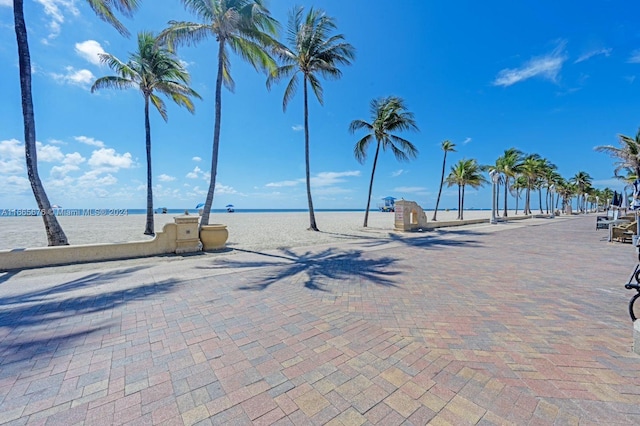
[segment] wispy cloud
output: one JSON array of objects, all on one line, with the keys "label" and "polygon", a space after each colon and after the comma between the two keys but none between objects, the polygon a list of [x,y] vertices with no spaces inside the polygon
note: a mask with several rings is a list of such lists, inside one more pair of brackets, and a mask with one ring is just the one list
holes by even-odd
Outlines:
[{"label": "wispy cloud", "polygon": [[[344,182],[346,177],[353,177],[360,176],[360,171],[346,171],[344,172],[321,172],[311,177],[311,184],[315,187],[325,187]],[[293,187],[306,182],[306,178],[301,178],[297,179],[266,183],[265,187]]]},{"label": "wispy cloud", "polygon": [[94,146],[101,148],[105,147],[105,145],[103,141],[97,140],[91,137],[81,136],[77,136],[73,138],[79,142],[87,145]]},{"label": "wispy cloud", "polygon": [[12,0],[0,0],[0,6],[3,6],[12,7],[13,3]]},{"label": "wispy cloud", "polygon": [[186,175],[186,177],[192,179],[196,179],[203,175],[203,174],[202,170],[198,167],[196,166],[193,170]]},{"label": "wispy cloud", "polygon": [[463,140],[462,144],[465,145],[471,142],[472,140],[472,138],[470,137],[466,137],[464,141]]},{"label": "wispy cloud", "polygon": [[59,34],[61,30],[61,25],[64,23],[65,17],[63,10],[75,16],[79,16],[79,10],[76,8],[74,0],[34,0],[43,6],[45,14],[50,18],[49,27],[50,32],[47,39],[42,41],[46,44],[48,40],[56,38]]},{"label": "wispy cloud", "polygon": [[74,85],[88,89],[91,84],[95,81],[95,77],[91,71],[84,69],[76,70],[73,66],[69,66],[65,68],[66,72],[65,74],[51,73],[51,76],[57,81],[61,83],[69,84]]},{"label": "wispy cloud", "polygon": [[291,187],[296,186],[301,183],[305,181],[303,180],[289,180],[285,181],[275,182],[268,183],[264,186],[269,187]]},{"label": "wispy cloud", "polygon": [[201,157],[195,156],[191,158],[193,159],[192,160],[196,162],[200,162],[202,159]]},{"label": "wispy cloud", "polygon": [[391,173],[392,178],[393,177],[397,177],[405,173],[406,173],[402,168]]},{"label": "wispy cloud", "polygon": [[104,54],[105,52],[100,43],[94,40],[87,40],[80,43],[75,43],[75,50],[78,55],[94,65],[101,65],[99,54]]},{"label": "wispy cloud", "polygon": [[162,182],[170,182],[176,180],[176,178],[172,176],[166,174],[162,174],[158,176],[158,180]]},{"label": "wispy cloud", "polygon": [[627,61],[629,63],[640,63],[640,49],[639,49],[632,51],[631,55]]},{"label": "wispy cloud", "polygon": [[587,60],[595,56],[599,55],[603,55],[606,57],[610,56],[611,53],[613,49],[611,48],[602,48],[594,50],[585,53],[576,59],[574,63],[579,63]]},{"label": "wispy cloud", "polygon": [[427,191],[427,188],[423,187],[413,187],[404,186],[400,187],[397,187],[392,190],[396,192],[407,193],[423,193]]},{"label": "wispy cloud", "polygon": [[304,130],[304,126],[299,124],[297,125],[292,126],[292,130],[298,132],[296,131],[300,131]]},{"label": "wispy cloud", "polygon": [[507,87],[522,81],[535,77],[540,77],[551,81],[556,82],[564,62],[566,61],[567,57],[564,51],[566,43],[566,41],[560,41],[555,49],[546,55],[534,57],[518,68],[501,70],[494,81],[493,85]]}]

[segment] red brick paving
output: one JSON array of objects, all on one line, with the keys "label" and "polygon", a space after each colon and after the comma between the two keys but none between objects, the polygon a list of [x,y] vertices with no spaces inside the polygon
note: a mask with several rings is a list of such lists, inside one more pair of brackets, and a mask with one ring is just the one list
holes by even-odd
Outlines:
[{"label": "red brick paving", "polygon": [[154,266],[130,262],[53,268],[0,275],[0,424],[382,424],[640,424],[640,358],[631,352],[632,327],[625,308],[631,294],[622,287],[637,260],[632,246],[605,242],[605,233],[592,230],[594,217],[540,220],[526,227],[513,223],[463,228],[380,240],[258,253],[237,251],[189,258],[160,258]]}]

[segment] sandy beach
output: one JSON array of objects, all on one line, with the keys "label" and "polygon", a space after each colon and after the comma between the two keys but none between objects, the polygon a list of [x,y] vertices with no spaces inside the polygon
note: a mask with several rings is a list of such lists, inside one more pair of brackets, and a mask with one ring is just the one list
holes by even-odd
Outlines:
[{"label": "sandy beach", "polygon": [[[210,222],[227,224],[229,232],[228,247],[254,250],[304,246],[328,243],[340,240],[385,236],[393,230],[394,214],[377,212],[370,212],[368,229],[362,227],[364,212],[316,212],[316,220],[321,233],[307,231],[309,221],[308,212],[282,213],[220,213],[212,214]],[[151,238],[143,235],[145,216],[137,214],[125,216],[62,216],[58,218],[71,244],[115,243],[119,242],[147,240]],[[1,217],[0,222],[0,250],[21,248],[42,247],[47,245],[43,222],[40,217]],[[155,232],[160,232],[165,224],[174,221],[174,215],[155,214]],[[464,219],[490,218],[491,211],[471,210],[464,213]],[[438,221],[455,220],[457,211],[438,211]],[[432,212],[426,212],[430,223]],[[515,216],[512,210],[508,215]]]}]

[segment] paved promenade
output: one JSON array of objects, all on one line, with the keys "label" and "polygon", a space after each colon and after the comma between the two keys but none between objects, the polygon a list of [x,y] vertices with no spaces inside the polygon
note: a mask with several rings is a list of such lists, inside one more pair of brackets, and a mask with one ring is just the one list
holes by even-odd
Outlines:
[{"label": "paved promenade", "polygon": [[549,219],[476,226],[381,239],[377,236],[341,244],[260,252],[235,250],[224,253],[70,266],[0,274],[0,424],[94,425],[131,424],[395,425],[452,424],[640,424],[640,357],[632,353],[632,325],[626,311],[631,292],[622,287],[638,260],[631,244],[606,243],[606,231],[595,231],[595,216]]}]

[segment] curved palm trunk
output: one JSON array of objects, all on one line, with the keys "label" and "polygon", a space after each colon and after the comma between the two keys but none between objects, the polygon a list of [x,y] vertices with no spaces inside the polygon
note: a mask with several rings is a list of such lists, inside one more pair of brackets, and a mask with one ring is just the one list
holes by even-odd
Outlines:
[{"label": "curved palm trunk", "polygon": [[19,56],[19,66],[23,116],[24,121],[25,155],[28,178],[38,206],[41,212],[45,227],[49,246],[68,245],[67,238],[51,208],[49,200],[38,174],[37,163],[35,119],[33,106],[31,84],[31,67],[26,25],[24,19],[23,0],[13,0],[13,6],[16,37]]},{"label": "curved palm trunk", "polygon": [[460,206],[460,220],[463,220],[464,204],[464,199],[465,185],[462,185],[461,193]]},{"label": "curved palm trunk", "polygon": [[[309,147],[309,137],[308,114],[308,99],[307,78],[305,74],[304,81],[304,117],[305,139],[305,153],[306,175],[306,185],[308,202],[310,219],[310,226],[308,230],[319,231],[316,224],[311,193],[310,184],[310,170]],[[365,227],[366,225],[366,218],[365,220]]]},{"label": "curved palm trunk", "polygon": [[531,214],[530,201],[530,194],[531,190],[529,186],[527,186],[525,196],[524,215]]},{"label": "curved palm trunk", "polygon": [[223,66],[223,61],[225,41],[223,38],[219,40],[218,62],[218,66],[215,93],[215,105],[214,130],[210,178],[210,182],[205,202],[203,214],[200,222],[200,226],[209,224],[209,219],[213,201],[216,178],[220,137],[221,119],[221,97]]},{"label": "curved palm trunk", "polygon": [[369,188],[367,205],[366,208],[363,227],[367,227],[368,225],[368,217],[370,205],[370,201],[372,192],[372,189],[377,162],[380,146],[380,141],[378,141],[374,158],[372,171]]},{"label": "curved palm trunk", "polygon": [[505,175],[505,179],[504,198],[504,202],[503,217],[507,217],[508,215],[507,199],[508,197],[509,177]]},{"label": "curved palm trunk", "polygon": [[153,203],[152,182],[151,148],[151,140],[149,114],[149,96],[145,94],[145,122],[146,144],[147,175],[147,201],[146,224],[144,234],[147,235],[155,235],[154,228]]},{"label": "curved palm trunk", "polygon": [[437,221],[436,217],[439,205],[439,203],[443,186],[445,174],[446,160],[447,152],[445,149],[444,154],[444,156],[442,169],[441,180],[438,194],[434,212],[432,219],[433,221]]},{"label": "curved palm trunk", "polygon": [[518,213],[518,209],[519,199],[520,191],[516,189],[515,209],[515,215],[519,214]]}]

